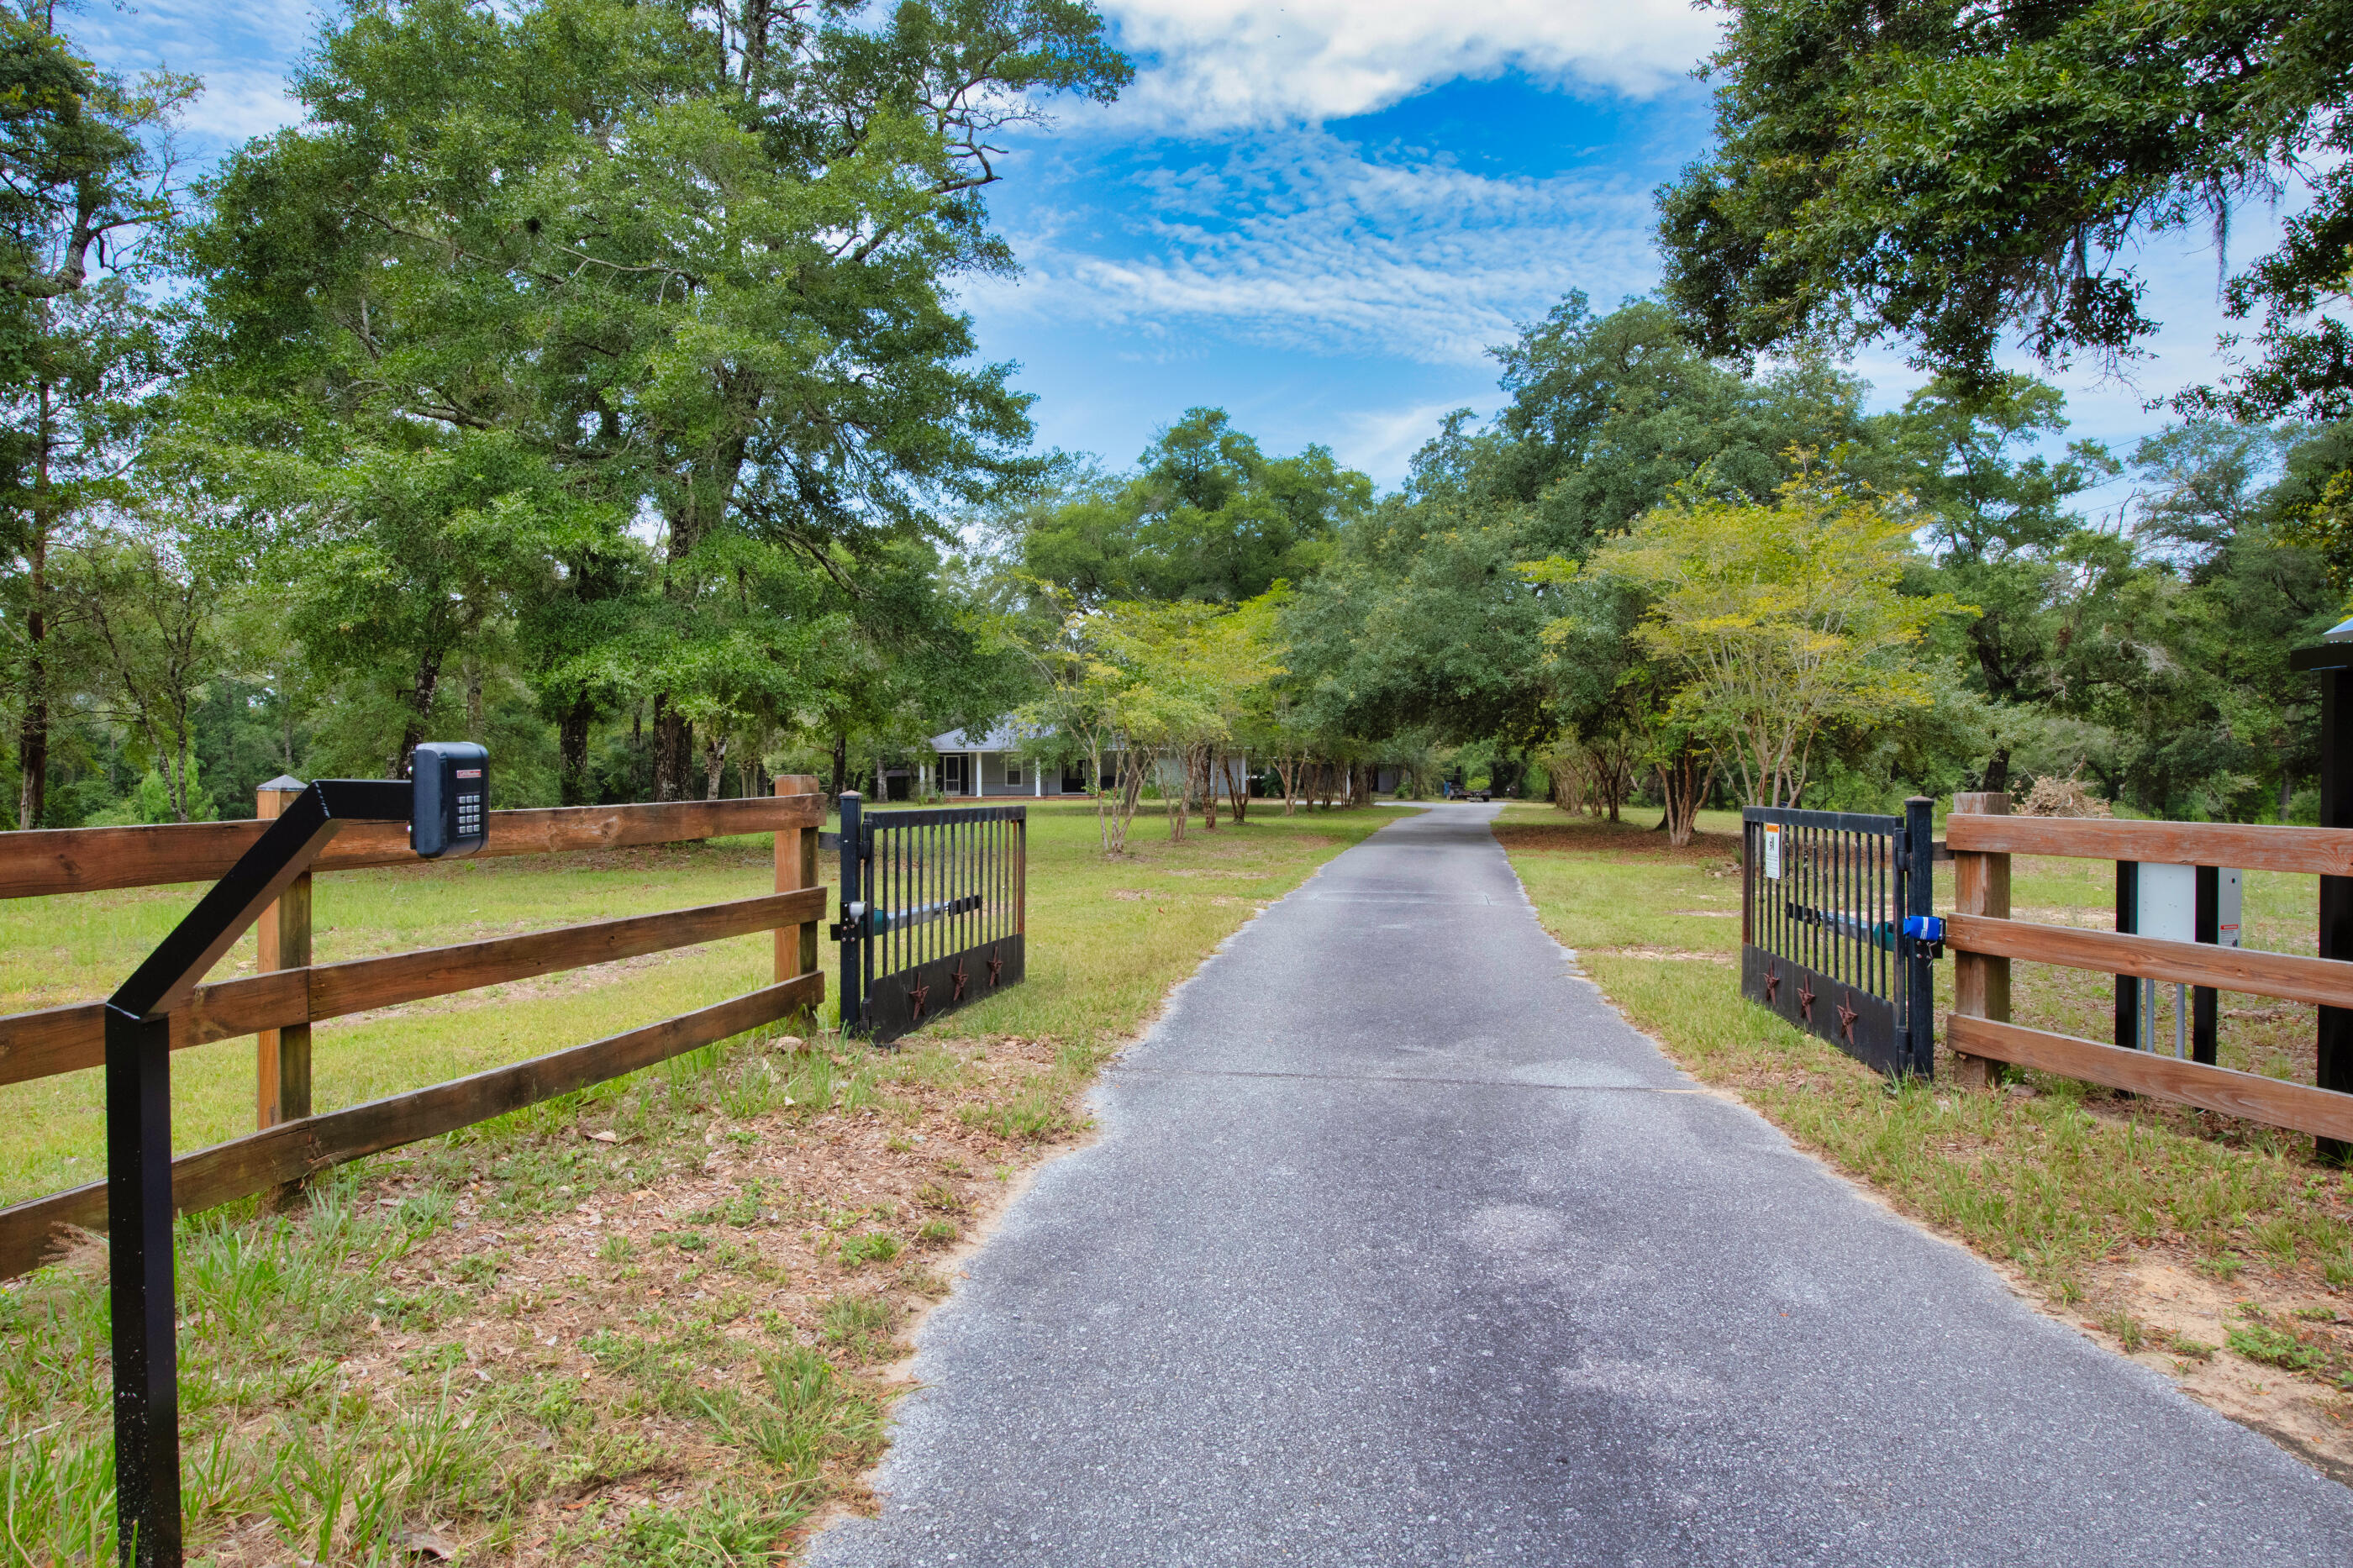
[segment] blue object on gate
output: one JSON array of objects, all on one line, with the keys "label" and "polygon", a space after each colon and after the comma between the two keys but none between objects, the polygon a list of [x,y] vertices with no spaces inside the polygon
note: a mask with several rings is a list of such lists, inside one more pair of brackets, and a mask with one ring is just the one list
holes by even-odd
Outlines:
[{"label": "blue object on gate", "polygon": [[1944,935],[1944,921],[1940,916],[1909,916],[1903,921],[1903,934],[1916,940],[1941,944]]}]

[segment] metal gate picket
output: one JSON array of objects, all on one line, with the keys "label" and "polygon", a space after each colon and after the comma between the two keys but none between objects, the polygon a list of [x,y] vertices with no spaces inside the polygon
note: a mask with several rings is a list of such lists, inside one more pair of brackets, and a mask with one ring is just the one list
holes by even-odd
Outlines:
[{"label": "metal gate picket", "polygon": [[1915,796],[1902,816],[1756,807],[1743,811],[1742,994],[1889,1076],[1933,1077],[1933,958],[1939,931],[1932,917],[1932,802]]},{"label": "metal gate picket", "polygon": [[933,808],[867,814],[854,791],[840,797],[841,919],[831,930],[839,945],[842,1029],[885,1044],[946,1012],[1020,981],[1024,973],[1027,805]]}]

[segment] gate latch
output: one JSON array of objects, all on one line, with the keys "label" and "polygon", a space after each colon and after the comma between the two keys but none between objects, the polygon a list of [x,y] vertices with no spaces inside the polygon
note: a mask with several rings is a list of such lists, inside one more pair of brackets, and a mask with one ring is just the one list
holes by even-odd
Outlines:
[{"label": "gate latch", "polygon": [[1931,916],[1907,916],[1903,922],[1903,933],[1915,942],[1927,943],[1931,960],[1943,958],[1944,921],[1941,917]]},{"label": "gate latch", "polygon": [[828,927],[828,940],[838,942],[848,941],[862,940],[869,935],[868,906],[863,901],[852,901],[842,906],[841,919]]}]

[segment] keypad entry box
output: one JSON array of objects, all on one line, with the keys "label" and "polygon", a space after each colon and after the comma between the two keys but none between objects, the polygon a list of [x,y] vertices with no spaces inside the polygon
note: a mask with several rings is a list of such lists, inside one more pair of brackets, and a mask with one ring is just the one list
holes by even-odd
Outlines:
[{"label": "keypad entry box", "polygon": [[415,852],[425,858],[459,858],[479,852],[487,842],[487,753],[484,746],[470,742],[422,742],[416,747],[412,765],[413,798],[409,841]]}]

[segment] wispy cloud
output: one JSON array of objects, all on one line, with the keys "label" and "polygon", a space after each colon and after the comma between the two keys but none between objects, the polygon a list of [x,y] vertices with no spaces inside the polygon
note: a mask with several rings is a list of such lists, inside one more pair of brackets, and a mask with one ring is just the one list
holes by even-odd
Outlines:
[{"label": "wispy cloud", "polygon": [[1449,79],[1491,78],[1511,69],[1558,86],[1588,85],[1631,96],[1651,94],[1672,84],[1714,45],[1718,22],[1682,0],[1489,0],[1451,5],[1431,0],[1104,0],[1124,43],[1144,66],[1124,113],[1194,131],[1285,123],[1313,123],[1381,109]]},{"label": "wispy cloud", "polygon": [[[1393,484],[1406,473],[1411,458],[1435,435],[1443,417],[1466,405],[1461,400],[1415,403],[1402,407],[1357,410],[1341,416],[1345,429],[1331,444],[1339,461]],[[1491,394],[1472,406],[1483,418],[1502,404],[1501,394]]]},{"label": "wispy cloud", "polygon": [[97,5],[66,22],[67,28],[84,51],[101,65],[129,79],[162,68],[203,78],[204,92],[179,126],[185,152],[201,163],[301,118],[301,108],[287,90],[287,74],[315,36],[323,9],[317,0],[242,0],[233,6],[203,0],[141,0],[120,10]]},{"label": "wispy cloud", "polygon": [[1604,305],[1653,279],[1648,184],[1627,174],[1578,173],[1534,178],[1481,174],[1437,162],[1390,162],[1316,131],[1295,131],[1220,148],[1168,144],[1122,171],[1101,171],[1088,208],[1018,216],[1011,235],[1029,271],[1020,282],[981,287],[969,297],[984,316],[1031,312],[1123,326],[1166,341],[1174,352],[1202,333],[1321,354],[1376,353],[1430,364],[1470,363],[1571,288],[1583,288]]}]

